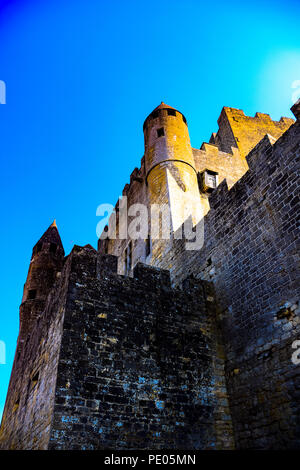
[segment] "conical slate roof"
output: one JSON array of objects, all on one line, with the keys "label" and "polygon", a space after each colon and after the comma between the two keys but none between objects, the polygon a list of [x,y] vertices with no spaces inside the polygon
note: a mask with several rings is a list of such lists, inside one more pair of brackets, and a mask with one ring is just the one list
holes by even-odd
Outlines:
[{"label": "conical slate roof", "polygon": [[184,121],[186,122],[186,120],[182,113],[175,108],[163,102],[161,102],[147,117],[144,122],[143,127],[144,130],[145,128],[146,122],[149,118],[153,117],[153,114],[157,111],[161,109],[171,109],[178,112],[184,117]]},{"label": "conical slate roof", "polygon": [[37,243],[36,245],[41,242],[44,243],[44,242],[49,243],[54,243],[61,247],[63,250],[63,245],[57,228],[56,221],[55,219],[53,222],[44,233]]},{"label": "conical slate roof", "polygon": [[168,105],[163,102],[161,102],[161,104],[154,109],[154,111],[160,109],[164,109],[168,108],[169,109],[173,109],[175,110],[175,108],[172,108],[174,107]]}]

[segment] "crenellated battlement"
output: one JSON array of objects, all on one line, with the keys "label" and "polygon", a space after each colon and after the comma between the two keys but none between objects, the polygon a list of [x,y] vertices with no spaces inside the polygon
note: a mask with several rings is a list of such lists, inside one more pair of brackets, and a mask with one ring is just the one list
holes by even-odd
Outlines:
[{"label": "crenellated battlement", "polygon": [[224,106],[218,119],[219,129],[215,137],[215,142],[219,145],[220,149],[230,153],[231,147],[237,147],[239,150],[242,157],[245,157],[266,134],[270,134],[277,140],[294,122],[292,118],[283,117],[278,121],[272,120],[269,114],[257,112],[254,117],[245,115],[244,111],[237,109]]}]

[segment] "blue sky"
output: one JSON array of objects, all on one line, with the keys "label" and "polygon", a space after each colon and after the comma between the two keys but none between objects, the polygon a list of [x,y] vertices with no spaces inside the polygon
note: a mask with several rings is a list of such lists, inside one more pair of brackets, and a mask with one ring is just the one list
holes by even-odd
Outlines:
[{"label": "blue sky", "polygon": [[67,254],[74,243],[81,245],[90,243],[96,248],[96,207],[102,203],[115,203],[135,166],[139,166],[143,151],[142,123],[146,117],[162,100],[182,111],[187,116],[192,146],[199,147],[217,128],[217,119],[223,106],[236,107],[253,116],[257,111],[269,113],[274,120],[283,116],[291,116],[292,95],[300,97],[300,77],[299,2],[270,0],[235,2],[179,0],[160,1],[44,0],[0,0],[0,79],[6,82],[6,105],[0,105],[1,167],[1,223],[0,242],[2,249],[0,319],[0,340],[6,344],[6,364],[0,364],[0,416],[3,408],[14,355],[19,323],[18,310],[33,246],[55,217]]}]

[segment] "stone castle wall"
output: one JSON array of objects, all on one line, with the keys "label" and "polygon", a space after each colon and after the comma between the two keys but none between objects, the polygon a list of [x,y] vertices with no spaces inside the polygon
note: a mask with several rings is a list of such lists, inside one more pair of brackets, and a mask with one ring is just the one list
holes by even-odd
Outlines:
[{"label": "stone castle wall", "polygon": [[299,447],[299,415],[298,411],[300,370],[291,362],[293,341],[299,339],[300,333],[299,285],[297,278],[299,255],[296,245],[296,229],[299,210],[299,131],[300,125],[298,121],[277,141],[267,136],[253,149],[247,158],[250,169],[228,192],[226,181],[210,196],[210,210],[205,219],[205,243],[201,251],[185,251],[184,240],[174,242],[173,249],[157,260],[157,266],[170,270],[173,282],[178,285],[188,272],[213,282],[222,311],[223,332],[227,359],[227,376],[237,448]]},{"label": "stone castle wall", "polygon": [[[0,448],[21,449],[158,449],[299,448],[300,436],[299,408],[300,368],[292,362],[293,342],[300,337],[299,288],[297,282],[296,222],[299,209],[299,123],[286,118],[274,123],[267,115],[259,113],[253,118],[246,117],[242,111],[224,107],[219,120],[219,130],[200,150],[192,149],[196,172],[208,169],[218,172],[222,183],[210,197],[202,195],[210,209],[204,219],[205,239],[203,249],[187,252],[184,239],[152,246],[147,257],[146,240],[132,241],[132,268],[130,277],[117,275],[124,272],[124,252],[130,240],[100,241],[98,254],[92,247],[75,247],[65,261],[63,270],[50,294],[43,292],[46,307],[38,300],[26,300],[22,308],[27,320],[19,339],[0,432]],[[123,192],[128,198],[128,206],[136,202],[149,205],[149,189],[146,184],[145,158],[140,170],[135,169]],[[140,260],[154,266],[141,265]]]},{"label": "stone castle wall", "polygon": [[169,272],[139,264],[134,269],[133,278],[117,275],[117,259],[111,256],[101,257],[90,245],[84,248],[75,246],[65,263],[61,276],[48,298],[45,310],[16,356],[1,429],[1,449],[116,449],[161,448],[195,449],[234,448],[233,433],[225,382],[223,345],[217,322],[215,295],[211,283],[190,278],[185,281],[184,290],[172,288]]},{"label": "stone castle wall", "polygon": [[216,307],[211,284],[204,281],[186,280],[184,290],[171,288],[169,272],[139,264],[135,267],[133,278],[117,275],[114,257],[105,257],[96,279],[97,253],[91,249],[76,247],[70,256],[70,272],[54,410],[54,416],[49,445],[49,449],[160,449],[164,448],[193,449],[232,448],[233,444],[231,422],[224,378],[224,358],[222,346],[216,323]]},{"label": "stone castle wall", "polygon": [[[246,116],[242,110],[227,107],[223,108],[218,121],[219,128],[217,133],[213,133],[209,143],[203,143],[200,149],[191,148],[190,144],[187,125],[181,113],[175,110],[176,116],[168,116],[167,108],[158,109],[150,114],[144,124],[145,142],[145,154],[141,161],[141,169],[135,168],[130,177],[130,183],[125,185],[122,194],[126,196],[128,207],[137,203],[147,206],[150,214],[149,206],[152,202],[161,204],[170,203],[171,215],[175,222],[181,218],[184,206],[201,205],[205,215],[209,210],[209,194],[198,190],[185,175],[187,167],[194,173],[191,167],[183,163],[166,161],[171,158],[184,160],[194,168],[198,175],[206,169],[218,172],[218,182],[222,183],[225,179],[229,188],[236,184],[248,170],[248,166],[246,158],[247,153],[268,133],[276,140],[294,123],[293,119],[283,117],[278,121],[273,121],[268,114],[258,113],[253,117]],[[146,239],[131,240],[132,246],[132,267],[138,262],[156,265],[158,260],[168,254],[173,249],[167,241],[151,239],[151,255],[147,254],[147,243]],[[124,275],[125,255],[125,250],[128,246],[130,240],[118,239],[99,240],[98,250],[102,253],[107,253],[118,256],[118,272]],[[162,160],[166,162],[154,168],[154,184],[146,180],[147,174],[152,165]],[[159,127],[164,127],[166,137],[156,138],[156,132]],[[118,205],[116,205],[117,234],[119,229]],[[193,187],[193,198],[188,199],[187,194]],[[132,219],[128,218],[128,225]],[[156,115],[152,118],[155,111]]]},{"label": "stone castle wall", "polygon": [[[56,384],[57,370],[64,315],[64,308],[66,297],[66,290],[64,282],[58,282],[48,298],[43,315],[36,319],[32,326],[32,330],[25,336],[21,328],[18,341],[6,402],[0,430],[0,449],[24,449],[43,450],[47,449],[50,435],[50,428],[53,416],[54,397]],[[69,278],[66,271],[69,267],[65,266],[65,279]]]},{"label": "stone castle wall", "polygon": [[218,145],[221,150],[228,153],[232,153],[232,147],[236,147],[239,150],[241,157],[245,158],[248,154],[265,135],[268,134],[272,135],[276,140],[294,123],[294,119],[283,117],[278,121],[273,121],[268,114],[257,112],[254,117],[246,116],[242,110],[228,107],[224,107],[218,120],[219,129],[214,138],[214,143]]}]

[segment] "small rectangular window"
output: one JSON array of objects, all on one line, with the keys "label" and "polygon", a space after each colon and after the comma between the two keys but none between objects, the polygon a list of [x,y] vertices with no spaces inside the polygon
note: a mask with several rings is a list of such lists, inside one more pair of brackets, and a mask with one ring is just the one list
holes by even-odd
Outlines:
[{"label": "small rectangular window", "polygon": [[175,116],[176,116],[176,111],[173,109],[168,109],[167,111],[168,115]]},{"label": "small rectangular window", "polygon": [[33,290],[29,290],[28,295],[28,299],[31,300],[35,299],[36,298],[37,290],[35,289],[31,289]]},{"label": "small rectangular window", "polygon": [[55,254],[57,248],[57,244],[53,243],[50,243],[50,247],[49,251],[54,254]]},{"label": "small rectangular window", "polygon": [[128,275],[132,267],[132,242],[130,242],[125,250],[124,254],[125,270],[125,275]]},{"label": "small rectangular window", "polygon": [[148,238],[146,240],[146,257],[150,255],[151,249],[151,239],[149,235]]},{"label": "small rectangular window", "polygon": [[164,128],[160,128],[158,129],[157,130],[157,136],[160,137],[165,135],[164,132]]},{"label": "small rectangular window", "polygon": [[128,267],[129,271],[131,270],[132,266],[132,242],[130,242],[128,246]]},{"label": "small rectangular window", "polygon": [[128,273],[128,248],[126,248],[124,254],[124,270],[126,276]]},{"label": "small rectangular window", "polygon": [[206,169],[201,173],[200,174],[200,188],[202,192],[204,192],[211,193],[218,185],[218,173],[214,171]]},{"label": "small rectangular window", "polygon": [[183,120],[186,125],[187,123],[187,122],[186,118],[182,115]]}]

